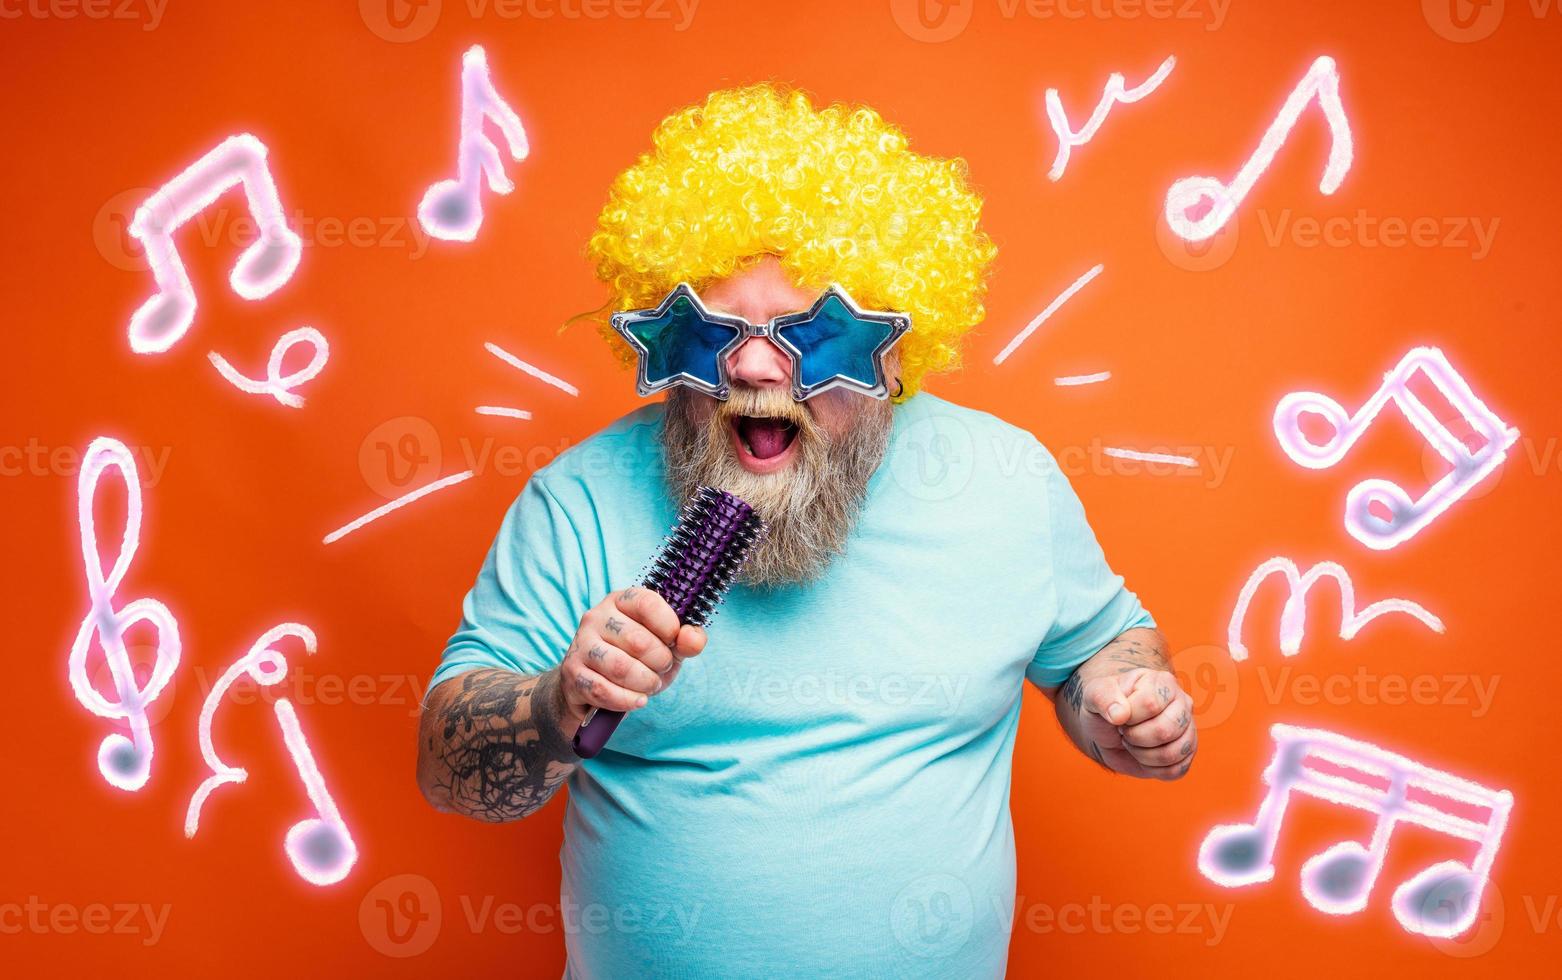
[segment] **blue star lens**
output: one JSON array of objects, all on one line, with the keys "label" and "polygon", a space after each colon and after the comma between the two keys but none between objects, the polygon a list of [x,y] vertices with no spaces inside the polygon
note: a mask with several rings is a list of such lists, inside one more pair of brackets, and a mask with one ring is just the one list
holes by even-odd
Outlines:
[{"label": "blue star lens", "polygon": [[688,296],[677,296],[664,316],[639,320],[628,325],[628,329],[646,348],[646,378],[652,385],[683,374],[713,387],[721,384],[720,353],[740,335],[733,326],[704,318]]},{"label": "blue star lens", "polygon": [[827,298],[816,315],[808,319],[776,327],[776,334],[800,353],[799,377],[802,389],[812,389],[837,377],[849,379],[869,388],[879,384],[880,360],[874,354],[895,329],[888,323],[856,317],[838,295]]}]

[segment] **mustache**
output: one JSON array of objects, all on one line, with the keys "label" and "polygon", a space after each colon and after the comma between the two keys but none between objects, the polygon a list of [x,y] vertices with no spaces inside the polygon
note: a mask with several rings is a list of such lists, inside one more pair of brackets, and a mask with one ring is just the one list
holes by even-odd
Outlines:
[{"label": "mustache", "polygon": [[789,389],[775,388],[733,387],[727,400],[717,404],[712,417],[713,425],[723,427],[730,425],[742,416],[755,416],[779,418],[796,426],[800,433],[816,436],[820,433],[810,410],[801,403],[793,399]]}]

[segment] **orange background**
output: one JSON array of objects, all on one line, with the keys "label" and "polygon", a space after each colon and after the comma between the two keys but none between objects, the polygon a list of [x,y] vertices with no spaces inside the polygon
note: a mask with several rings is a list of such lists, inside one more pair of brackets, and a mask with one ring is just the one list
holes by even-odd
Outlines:
[{"label": "orange background", "polygon": [[[1064,742],[1043,698],[1028,692],[1012,784],[1020,886],[1010,965],[1015,974],[1411,974],[1427,977],[1537,972],[1557,946],[1562,855],[1557,840],[1555,595],[1559,480],[1557,161],[1562,17],[1519,2],[1461,35],[1441,3],[1132,3],[1014,6],[994,0],[952,5],[942,41],[917,25],[910,4],[701,0],[687,25],[631,6],[603,19],[446,2],[395,31],[384,3],[169,4],[155,25],[144,3],[116,0],[103,18],[35,4],[0,24],[6,322],[3,390],[11,679],[0,691],[7,737],[0,903],[168,905],[162,935],[31,929],[0,935],[0,961],[43,974],[100,968],[303,975],[491,971],[556,978],[564,962],[556,910],[561,803],[516,826],[490,827],[432,812],[413,783],[415,704],[500,518],[532,469],[640,403],[589,326],[556,327],[602,298],[580,251],[611,178],[643,149],[658,118],[716,88],[770,77],[880,109],[926,153],[966,157],[1000,251],[986,322],[971,336],[965,371],[929,380],[928,390],[1030,428],[1064,461],[1109,557],[1162,623],[1200,705],[1202,752],[1187,779],[1168,786],[1105,776]],[[1390,889],[1422,865],[1469,853],[1463,844],[1402,830],[1368,911],[1333,919],[1305,905],[1296,886],[1302,860],[1367,821],[1314,801],[1297,806],[1268,885],[1225,891],[1198,875],[1193,856],[1207,828],[1253,812],[1274,721],[1332,728],[1516,794],[1514,815],[1480,924],[1465,941],[1434,942],[1402,932],[1387,909]],[[66,652],[87,606],[75,521],[74,454],[105,433],[167,461],[156,480],[142,458],[147,522],[120,599],[159,597],[178,615],[186,651],[173,688],[157,705],[155,772],[139,795],[110,789],[92,761],[109,724],[80,708],[67,685]],[[1491,407],[1524,434],[1500,473],[1399,549],[1370,553],[1342,529],[1344,492],[1371,474],[1425,488],[1442,465],[1394,410],[1333,470],[1304,471],[1280,452],[1268,420],[1282,394],[1305,386],[1358,406],[1407,349],[1439,345]],[[201,303],[193,330],[164,356],[132,355],[125,323],[152,285],[123,226],[138,200],[226,136],[244,130],[265,140],[286,210],[308,245],[293,281],[264,302],[239,301],[225,279],[245,235],[236,194],[180,238]],[[319,632],[319,655],[295,659],[288,689],[362,855],[347,881],[321,890],[298,880],[280,850],[284,830],[310,811],[271,718],[251,689],[218,714],[218,749],[252,778],[216,794],[193,842],[180,833],[188,796],[203,775],[194,724],[209,683],[268,627],[295,618]],[[1160,201],[1178,176],[1234,173],[1315,56],[1336,56],[1358,158],[1338,194],[1317,192],[1328,134],[1315,105],[1209,253],[1166,245]],[[426,241],[408,220],[428,183],[453,174],[459,57],[470,43],[486,45],[496,84],[523,117],[533,149],[472,245]],[[1444,637],[1394,616],[1340,642],[1332,586],[1317,590],[1301,655],[1280,660],[1277,585],[1254,604],[1243,665],[1216,649],[1247,574],[1272,555],[1345,563],[1364,603],[1394,595],[1419,600],[1447,622]],[[331,360],[299,412],[237,392],[206,362],[211,349],[256,375],[280,333],[308,322],[331,338]],[[1116,70],[1135,85],[1172,53],[1179,65],[1158,92],[1114,113],[1057,184],[1044,178],[1055,146],[1040,106],[1054,85],[1077,125]],[[328,547],[323,534],[413,485],[475,465],[479,476]],[[1063,288],[1098,261],[1107,269],[1001,366],[992,356]],[[1199,468],[1155,473],[1099,455],[1109,445],[1195,455]],[[580,386],[578,399],[515,372],[482,351],[489,339]],[[1384,221],[1436,220],[1436,243],[1384,242]],[[1423,674],[1437,678],[1436,704],[1381,703]],[[119,491],[105,480],[101,538],[117,541]],[[536,413],[529,423],[475,416],[476,404],[518,405]],[[385,910],[433,911],[400,943]],[[1314,243],[1295,222],[1345,220],[1333,244]],[[1051,378],[1104,370],[1110,382],[1071,390]],[[1306,683],[1350,684],[1315,704]],[[470,918],[512,904],[520,921]],[[1482,250],[1468,222],[1497,230]],[[1496,691],[1482,712],[1472,684]]]}]

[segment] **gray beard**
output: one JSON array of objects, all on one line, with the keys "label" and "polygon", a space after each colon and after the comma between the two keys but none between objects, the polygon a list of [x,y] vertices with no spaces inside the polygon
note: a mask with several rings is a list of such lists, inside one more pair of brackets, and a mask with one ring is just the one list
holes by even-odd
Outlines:
[{"label": "gray beard", "polygon": [[768,532],[746,559],[736,580],[755,586],[805,584],[818,578],[843,549],[859,515],[868,483],[884,456],[892,426],[893,404],[863,395],[861,410],[837,441],[785,392],[791,415],[797,423],[796,456],[782,472],[753,474],[738,461],[729,441],[728,420],[732,412],[758,414],[766,406],[778,407],[775,388],[768,394],[753,389],[734,388],[725,406],[718,406],[703,427],[692,417],[696,398],[709,397],[680,386],[668,392],[661,436],[669,484],[681,509],[701,484],[730,492],[750,504],[768,524]]}]

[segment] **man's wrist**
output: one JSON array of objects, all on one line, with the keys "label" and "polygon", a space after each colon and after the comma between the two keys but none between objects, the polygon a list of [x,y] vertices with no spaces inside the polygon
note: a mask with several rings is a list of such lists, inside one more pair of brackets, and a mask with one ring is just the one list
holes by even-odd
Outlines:
[{"label": "man's wrist", "polygon": [[562,760],[574,760],[573,737],[584,720],[584,714],[574,710],[564,694],[562,673],[556,668],[540,675],[534,694],[534,716],[535,726],[550,756]]}]

